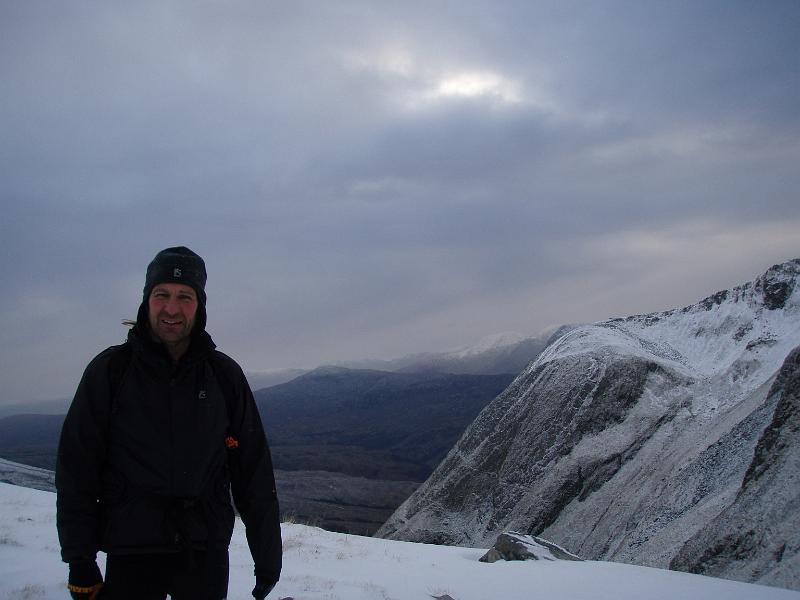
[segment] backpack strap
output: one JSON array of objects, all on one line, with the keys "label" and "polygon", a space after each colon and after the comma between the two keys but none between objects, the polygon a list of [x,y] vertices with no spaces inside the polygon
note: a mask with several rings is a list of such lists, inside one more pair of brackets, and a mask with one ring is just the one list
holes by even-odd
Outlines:
[{"label": "backpack strap", "polygon": [[233,422],[234,411],[235,387],[225,367],[222,363],[221,357],[213,351],[209,360],[212,368],[212,374],[219,385],[224,397],[229,426],[228,431],[228,435],[238,441],[238,431],[234,431],[234,420]]},{"label": "backpack strap", "polygon": [[109,387],[109,396],[111,403],[111,409],[110,414],[116,414],[118,410],[118,398],[122,383],[131,361],[132,351],[130,343],[126,342],[116,347],[110,358],[108,367]]}]

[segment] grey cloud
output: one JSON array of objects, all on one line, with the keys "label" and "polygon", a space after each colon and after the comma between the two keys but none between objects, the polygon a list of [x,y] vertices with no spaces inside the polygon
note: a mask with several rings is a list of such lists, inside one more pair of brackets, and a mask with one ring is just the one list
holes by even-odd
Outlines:
[{"label": "grey cloud", "polygon": [[[5,286],[0,312],[7,343],[0,358],[10,400],[68,394],[88,355],[120,339],[119,320],[137,309],[145,266],[159,248],[184,243],[205,256],[209,266],[210,329],[251,370],[454,346],[518,322],[523,334],[559,319],[574,321],[601,309],[588,299],[581,310],[576,290],[608,281],[603,308],[618,300],[612,284],[646,279],[643,261],[624,258],[631,239],[658,238],[671,252],[654,253],[648,266],[685,279],[700,298],[705,269],[748,278],[754,265],[790,257],[763,255],[791,247],[791,235],[774,224],[798,222],[798,46],[798,4],[776,1],[767,7],[735,2],[471,2],[308,2],[88,2],[77,4],[14,3],[4,7],[0,27],[0,202],[0,268]],[[772,241],[734,244],[741,256],[715,252],[685,271],[666,269],[677,235],[697,242],[708,229],[744,241],[753,230]],[[450,78],[476,75],[500,82],[481,93],[435,94]],[[560,285],[572,295],[560,311],[550,305]],[[626,308],[651,297],[646,289],[626,296]],[[36,364],[53,364],[50,376],[33,370]]]}]

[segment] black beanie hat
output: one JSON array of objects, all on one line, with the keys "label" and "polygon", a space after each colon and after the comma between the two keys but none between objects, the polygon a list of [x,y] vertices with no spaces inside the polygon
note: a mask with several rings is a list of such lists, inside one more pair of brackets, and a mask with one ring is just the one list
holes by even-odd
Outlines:
[{"label": "black beanie hat", "polygon": [[146,305],[153,288],[160,283],[180,283],[190,286],[195,290],[200,305],[204,308],[206,303],[205,287],[207,276],[204,262],[201,257],[186,247],[181,246],[168,248],[159,252],[147,267],[146,280],[143,292],[143,301]]}]

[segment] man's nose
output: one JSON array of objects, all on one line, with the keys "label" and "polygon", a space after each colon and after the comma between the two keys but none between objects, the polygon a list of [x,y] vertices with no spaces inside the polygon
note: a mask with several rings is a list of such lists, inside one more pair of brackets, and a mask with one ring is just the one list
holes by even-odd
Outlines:
[{"label": "man's nose", "polygon": [[174,314],[179,312],[179,304],[176,298],[170,297],[164,305],[164,310],[170,314]]}]

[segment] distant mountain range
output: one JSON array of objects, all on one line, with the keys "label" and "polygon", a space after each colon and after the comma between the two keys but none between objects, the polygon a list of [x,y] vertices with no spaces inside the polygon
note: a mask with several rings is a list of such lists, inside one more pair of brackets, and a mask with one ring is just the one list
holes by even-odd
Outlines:
[{"label": "distant mountain range", "polygon": [[[340,361],[325,366],[339,367],[351,370],[368,370],[407,373],[438,373],[484,375],[505,374],[518,374],[553,340],[558,338],[576,325],[564,325],[536,336],[526,337],[516,333],[503,333],[490,335],[475,344],[451,351],[443,352],[427,352],[411,354],[398,358],[385,360],[371,359]],[[247,378],[254,391],[288,382],[311,371],[307,369],[284,369],[275,371],[247,372]]]},{"label": "distant mountain range", "polygon": [[[534,359],[550,341],[571,327],[566,326],[536,337],[524,337],[518,334],[498,334],[488,337],[474,345],[450,352],[419,353],[391,360],[364,360],[343,362],[331,367],[320,367],[316,370],[300,369],[287,369],[247,373],[248,381],[255,392],[291,382],[305,375],[309,377],[282,389],[279,393],[295,394],[307,382],[316,382],[321,372],[337,370],[345,377],[366,381],[363,371],[374,371],[426,375],[420,381],[430,376],[450,374],[461,375],[501,375],[497,381],[510,380]],[[0,405],[0,456],[45,468],[53,468],[56,442],[63,418],[69,406],[69,398],[32,403]],[[394,476],[422,481],[433,466],[429,456],[421,470],[415,463],[415,458],[401,460],[405,466],[395,471]],[[353,464],[343,464],[344,471],[360,476],[366,473]],[[402,387],[413,379],[399,377],[391,380]],[[291,468],[299,467],[300,463],[292,459]],[[278,421],[277,417],[267,416],[267,422]],[[320,461],[308,456],[316,468]],[[489,383],[490,394],[495,390],[494,383]],[[275,422],[282,436],[284,430]],[[381,466],[371,471],[381,471]]]},{"label": "distant mountain range", "polygon": [[757,279],[681,309],[606,321],[576,328],[550,345],[479,415],[437,469],[377,533],[383,537],[413,541],[482,546],[492,542],[499,532],[513,530],[546,538],[585,558],[666,567],[800,589],[800,396],[800,349],[800,258],[773,267]]},{"label": "distant mountain range", "polygon": [[505,333],[488,336],[476,344],[448,352],[411,354],[397,359],[387,360],[369,360],[340,362],[335,365],[353,369],[368,369],[397,372],[422,373],[479,374],[487,375],[496,374],[519,374],[553,340],[575,326],[562,326],[537,336],[527,337],[514,333]]},{"label": "distant mountain range", "polygon": [[51,470],[55,468],[55,460],[58,441],[65,414],[56,415],[22,414],[0,418],[0,457],[16,462]]},{"label": "distant mountain range", "polygon": [[[295,473],[299,487],[289,509],[302,520],[317,522],[330,529],[358,533],[373,533],[405,498],[429,475],[480,411],[511,382],[515,375],[458,375],[435,373],[403,373],[323,367],[284,384],[257,391],[255,397],[268,435],[275,468]],[[355,488],[362,490],[358,499],[354,499]],[[345,502],[342,494],[352,496]]]},{"label": "distant mountain range", "polygon": [[[394,510],[430,473],[484,406],[505,389],[515,375],[457,375],[437,373],[396,373],[327,367],[306,374],[290,382],[257,391],[256,397],[270,442],[280,481],[281,504],[285,514],[335,530],[363,534],[373,533]],[[14,461],[47,469],[54,469],[58,439],[64,415],[35,415],[23,414],[0,418],[0,457]]]},{"label": "distant mountain range", "polygon": [[434,373],[404,373],[324,367],[283,384],[257,391],[255,395],[270,441],[275,463],[280,468],[292,470],[308,469],[338,472],[377,479],[424,481],[479,412],[512,381],[515,375],[458,375]]},{"label": "distant mountain range", "polygon": [[65,414],[68,410],[71,399],[62,399],[43,401],[36,401],[24,403],[10,404],[0,404],[0,418],[24,414]]}]

